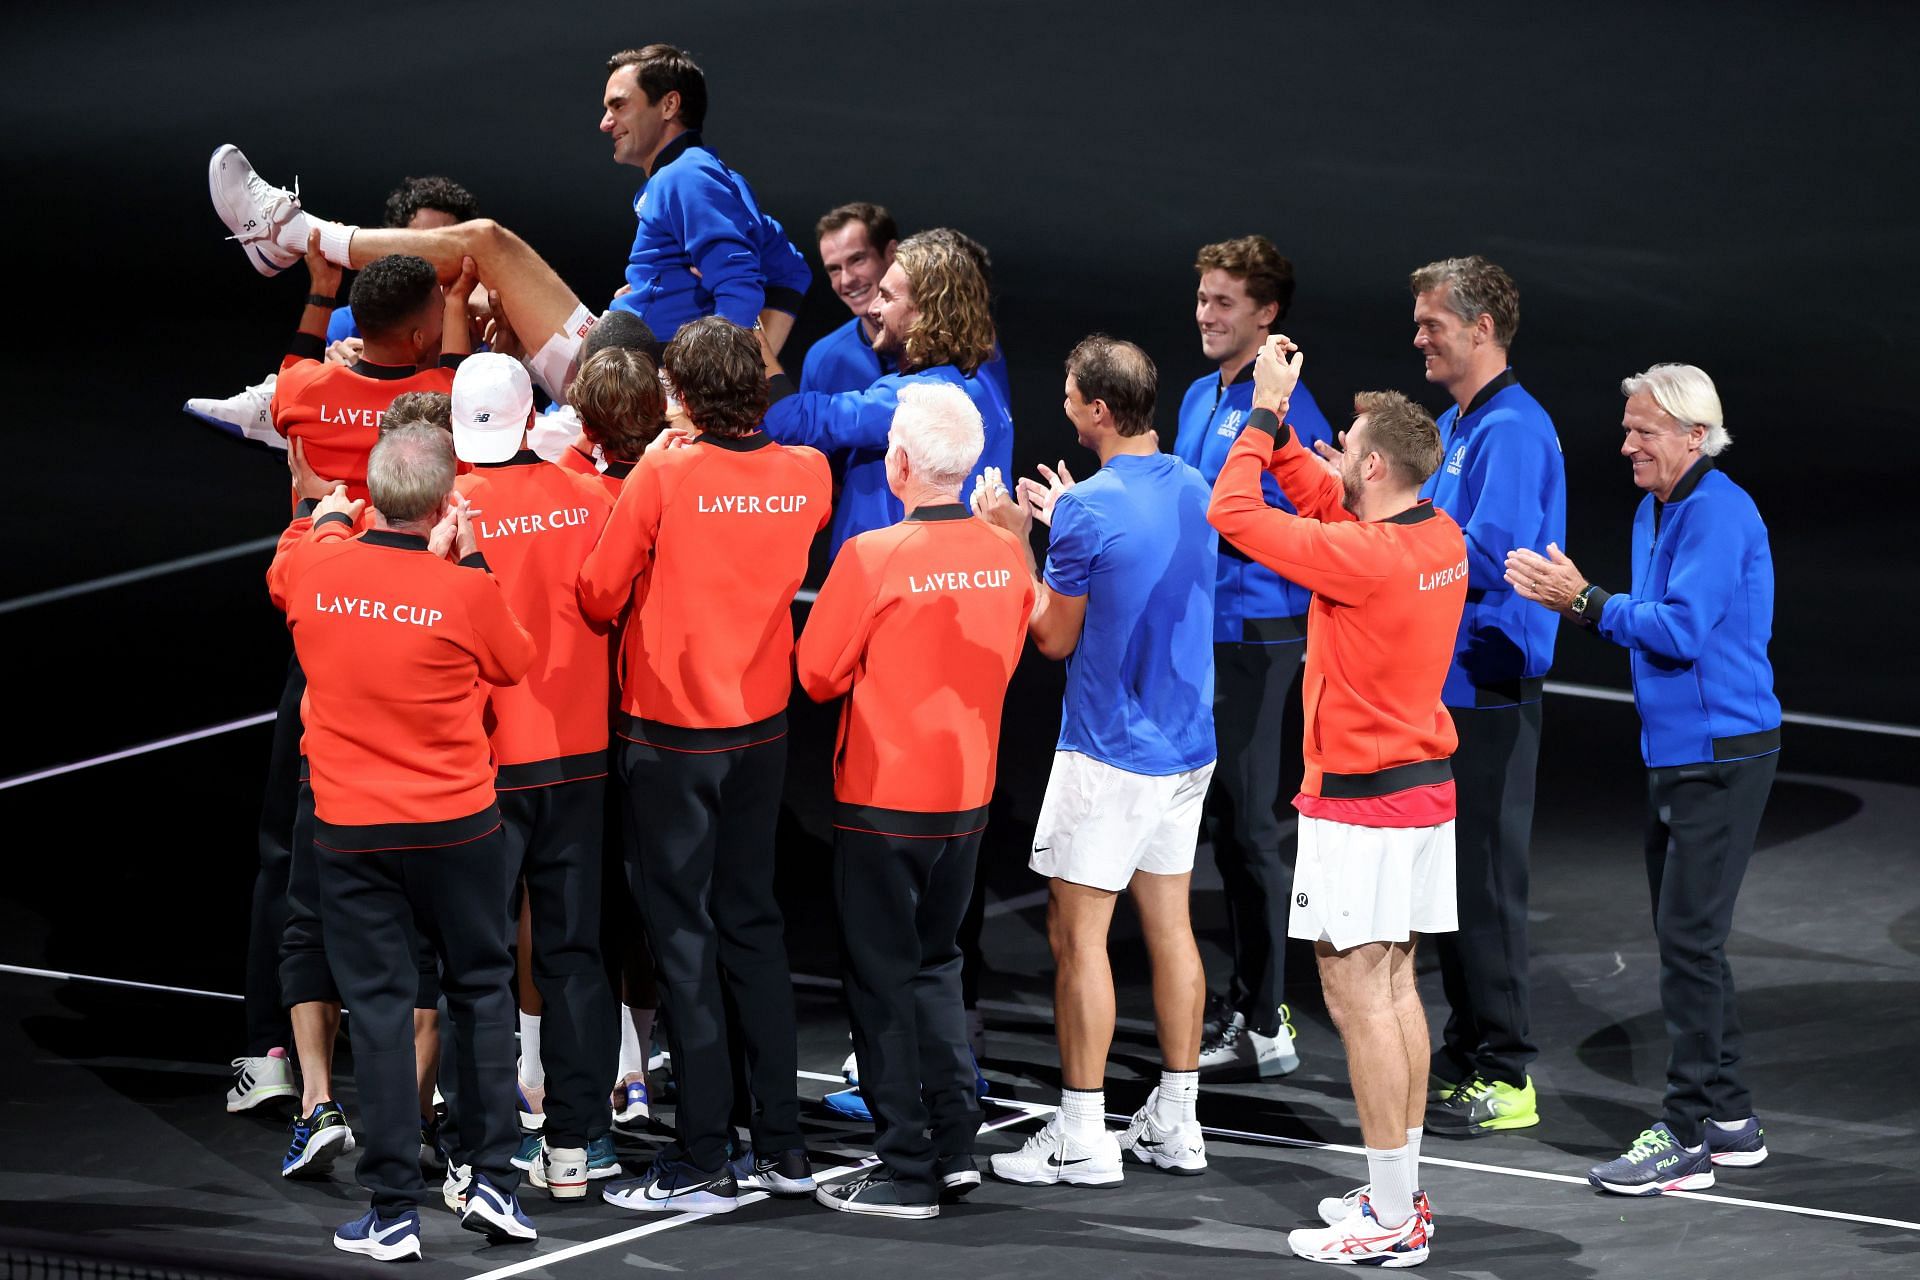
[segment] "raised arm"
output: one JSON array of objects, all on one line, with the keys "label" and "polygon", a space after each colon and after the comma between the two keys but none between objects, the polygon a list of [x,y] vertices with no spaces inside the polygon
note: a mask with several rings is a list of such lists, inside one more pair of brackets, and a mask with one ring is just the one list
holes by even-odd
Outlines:
[{"label": "raised arm", "polygon": [[[1385,573],[1371,531],[1353,519],[1331,522],[1287,513],[1265,503],[1260,478],[1274,452],[1274,432],[1282,427],[1271,411],[1255,411],[1230,451],[1215,484],[1208,514],[1210,524],[1251,559],[1320,595],[1340,603],[1358,603],[1373,591]],[[1304,455],[1297,442],[1288,439],[1294,450]],[[1318,468],[1319,464],[1306,457],[1304,463]]]}]

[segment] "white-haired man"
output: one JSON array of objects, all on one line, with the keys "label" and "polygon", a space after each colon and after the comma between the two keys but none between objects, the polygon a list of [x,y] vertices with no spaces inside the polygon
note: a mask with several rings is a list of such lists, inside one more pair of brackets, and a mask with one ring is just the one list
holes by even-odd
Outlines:
[{"label": "white-haired man", "polygon": [[1036,595],[1025,552],[1012,534],[972,514],[959,495],[985,444],[981,416],[965,390],[951,384],[923,383],[901,386],[885,459],[888,486],[907,512],[903,521],[853,537],[840,549],[795,652],[799,681],[816,701],[847,696],[835,764],[835,882],[861,1090],[873,1114],[880,1167],[815,1194],[821,1203],[843,1211],[913,1218],[934,1217],[942,1191],[963,1194],[981,1181],[972,1154],[979,1113],[961,989],[962,958],[956,935],[968,905],[992,792],[1003,700],[1024,643]]},{"label": "white-haired man", "polygon": [[1663,1116],[1618,1159],[1592,1167],[1588,1181],[1604,1191],[1637,1196],[1712,1186],[1715,1165],[1756,1166],[1768,1153],[1741,1073],[1742,1035],[1725,947],[1739,890],[1777,767],[1781,719],[1767,647],[1771,632],[1774,582],[1767,531],[1751,497],[1715,464],[1729,442],[1719,396],[1709,376],[1694,366],[1663,363],[1624,381],[1623,454],[1630,460],[1634,484],[1646,491],[1633,525],[1631,593],[1609,593],[1588,580],[1557,545],[1511,552],[1505,577],[1516,591],[1628,649],[1648,780],[1646,863],[1661,964],[1660,997],[1671,1041]]}]

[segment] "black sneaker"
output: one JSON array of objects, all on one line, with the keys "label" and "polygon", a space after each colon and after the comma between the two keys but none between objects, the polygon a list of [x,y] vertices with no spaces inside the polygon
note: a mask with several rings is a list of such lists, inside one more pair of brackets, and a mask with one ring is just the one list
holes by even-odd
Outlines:
[{"label": "black sneaker", "polygon": [[705,1173],[684,1162],[672,1160],[663,1156],[657,1158],[642,1177],[610,1182],[603,1190],[603,1199],[614,1206],[649,1212],[727,1213],[737,1208],[738,1189],[730,1169],[724,1165],[715,1173]]},{"label": "black sneaker", "polygon": [[939,1213],[939,1203],[903,1203],[899,1198],[892,1177],[883,1170],[872,1170],[835,1185],[817,1187],[813,1197],[824,1206],[845,1212],[915,1219],[936,1217]]},{"label": "black sneaker", "polygon": [[1207,991],[1204,1005],[1202,1035],[1203,1041],[1217,1038],[1228,1024],[1234,1020],[1236,1010],[1221,993]]},{"label": "black sneaker", "polygon": [[749,1146],[730,1160],[728,1166],[738,1187],[743,1189],[760,1190],[776,1196],[800,1196],[814,1191],[817,1185],[814,1178],[809,1153],[802,1147],[769,1156],[758,1154]]},{"label": "black sneaker", "polygon": [[981,1184],[983,1178],[971,1153],[941,1157],[937,1162],[935,1173],[940,1182],[943,1196],[958,1199],[964,1197]]}]

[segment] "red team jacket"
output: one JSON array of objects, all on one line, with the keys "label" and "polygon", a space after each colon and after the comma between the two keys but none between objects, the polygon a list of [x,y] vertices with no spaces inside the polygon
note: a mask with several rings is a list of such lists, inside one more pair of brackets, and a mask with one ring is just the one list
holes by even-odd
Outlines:
[{"label": "red team jacket", "polygon": [[325,342],[310,334],[296,334],[276,380],[271,407],[273,426],[283,437],[304,442],[308,464],[317,475],[347,484],[350,499],[367,499],[366,472],[368,455],[377,439],[381,417],[397,396],[410,391],[451,392],[455,368],[463,356],[443,356],[438,366],[421,368],[372,365],[363,361],[349,367],[324,362]]},{"label": "red team jacket", "polygon": [[[1256,409],[1222,465],[1209,510],[1209,520],[1222,535],[1254,560],[1312,591],[1303,686],[1305,776],[1294,806],[1304,815],[1363,826],[1410,827],[1438,825],[1456,815],[1450,759],[1458,743],[1453,723],[1440,698],[1465,601],[1467,578],[1465,538],[1455,521],[1426,501],[1388,520],[1360,522],[1342,506],[1342,485],[1291,433],[1276,447],[1280,423],[1271,412]],[[1260,485],[1263,471],[1272,471],[1299,515],[1268,507]]]},{"label": "red team jacket", "polygon": [[519,625],[482,556],[457,565],[429,554],[423,537],[375,529],[356,535],[346,517],[335,513],[304,532],[297,519],[269,572],[269,592],[284,612],[307,683],[302,750],[309,763],[316,810],[316,845],[350,851],[444,846],[475,839],[498,826],[493,767],[483,717],[490,685],[512,685],[535,661],[535,639]]},{"label": "red team jacket", "polygon": [[860,534],[842,545],[795,650],[799,682],[818,702],[852,692],[842,711],[835,759],[836,826],[910,837],[968,834],[984,827],[993,784],[1005,691],[1023,647],[1036,591],[1015,536],[978,519],[958,503],[917,509],[894,526]]},{"label": "red team jacket", "polygon": [[500,583],[512,613],[534,638],[536,658],[522,681],[493,690],[487,720],[502,791],[606,776],[609,646],[605,627],[592,623],[582,614],[575,586],[579,568],[596,543],[614,505],[603,485],[522,451],[504,464],[482,464],[456,482],[458,491],[468,499],[473,526],[486,559]]},{"label": "red team jacket", "polygon": [[811,540],[831,515],[831,475],[824,456],[812,448],[780,446],[758,431],[739,439],[704,434],[692,445],[646,454],[628,476],[602,538],[579,572],[580,603],[588,618],[608,623],[630,613],[621,649],[622,737],[660,747],[690,751],[728,750],[783,735],[784,711],[791,691],[792,599],[803,581]]}]

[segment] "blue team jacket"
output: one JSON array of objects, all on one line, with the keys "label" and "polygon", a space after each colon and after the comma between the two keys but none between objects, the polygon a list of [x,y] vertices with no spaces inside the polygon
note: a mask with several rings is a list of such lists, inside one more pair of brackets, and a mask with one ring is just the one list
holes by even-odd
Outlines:
[{"label": "blue team jacket", "polygon": [[1774,599],[1774,578],[1767,530],[1751,496],[1703,456],[1681,479],[1665,504],[1648,493],[1636,512],[1632,537],[1632,594],[1596,593],[1590,607],[1598,610],[1597,632],[1630,650],[1635,701],[1643,724],[1641,743],[1644,762],[1652,768],[1754,757],[1778,750],[1781,715],[1768,654]]},{"label": "blue team jacket", "polygon": [[686,322],[714,313],[750,329],[765,306],[796,312],[811,279],[811,271],[778,222],[761,212],[745,179],[728,168],[702,142],[697,130],[682,135],[661,152],[634,203],[638,223],[625,277],[631,290],[612,303],[641,315],[663,344]]},{"label": "blue team jacket", "polygon": [[829,528],[830,554],[836,554],[842,542],[860,533],[893,525],[904,517],[904,509],[887,485],[884,463],[888,437],[900,386],[921,381],[946,382],[964,389],[982,415],[985,440],[981,458],[962,490],[963,500],[985,466],[1000,466],[1003,476],[1011,476],[1013,427],[1009,410],[983,369],[970,377],[949,364],[905,374],[886,374],[861,390],[833,393],[795,392],[785,375],[774,379],[764,426],[770,437],[783,444],[808,445],[845,462],[841,490]]},{"label": "blue team jacket", "polygon": [[[895,372],[895,364],[873,350],[859,317],[854,317],[810,346],[803,363],[798,390],[830,393],[866,389],[884,375]],[[1011,406],[1004,352],[996,344],[992,357],[976,373],[994,386],[1003,405]]]},{"label": "blue team jacket", "polygon": [[1513,592],[1504,580],[1506,555],[1516,546],[1544,553],[1548,541],[1565,546],[1566,490],[1564,462],[1552,419],[1507,369],[1473,397],[1464,415],[1452,405],[1436,420],[1443,445],[1442,466],[1420,491],[1461,526],[1467,545],[1468,590],[1453,661],[1442,691],[1442,703],[1451,707],[1495,707],[1537,701],[1552,658],[1559,617]]},{"label": "blue team jacket", "polygon": [[[1214,642],[1297,643],[1303,640],[1311,592],[1251,560],[1224,538],[1220,540],[1216,576]],[[1253,394],[1253,366],[1250,361],[1232,383],[1222,388],[1217,373],[1195,381],[1181,402],[1174,452],[1213,486],[1250,410]],[[1331,427],[1304,384],[1299,384],[1290,401],[1287,418],[1304,446],[1310,449],[1314,440],[1332,441]],[[1271,474],[1264,474],[1261,481],[1268,505],[1290,513],[1295,510]]]}]

